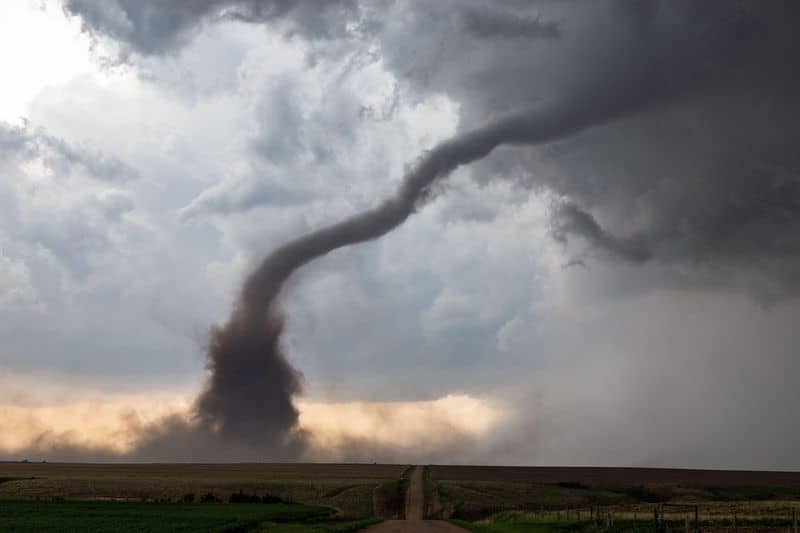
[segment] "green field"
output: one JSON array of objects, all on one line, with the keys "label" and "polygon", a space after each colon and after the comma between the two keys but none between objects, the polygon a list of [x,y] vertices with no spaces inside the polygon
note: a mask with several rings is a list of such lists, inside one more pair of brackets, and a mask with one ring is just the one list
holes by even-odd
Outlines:
[{"label": "green field", "polygon": [[240,492],[261,497],[276,497],[286,501],[333,508],[338,518],[356,520],[378,516],[387,517],[397,514],[392,488],[407,467],[400,465],[290,464],[165,465],[136,465],[43,463],[0,463],[0,500],[49,500],[55,498],[67,500],[100,500],[166,502],[181,502],[188,493],[198,499],[209,492],[220,500],[228,502],[232,494]]},{"label": "green field", "polygon": [[329,508],[296,504],[276,504],[170,503],[90,501],[0,501],[0,531],[80,531],[153,532],[185,531],[200,532],[251,531],[300,531],[337,532],[352,531],[366,522],[331,520],[333,510]]},{"label": "green field", "polygon": [[[0,531],[174,531],[353,532],[383,518],[402,518],[410,468],[402,465],[304,464],[181,464],[159,465],[0,463]],[[800,473],[584,468],[433,466],[423,469],[425,518],[452,520],[468,530],[483,532],[553,531],[655,531],[655,510],[659,510],[659,530],[671,529],[716,530],[737,527],[761,531],[794,530],[795,519],[800,517]]]}]

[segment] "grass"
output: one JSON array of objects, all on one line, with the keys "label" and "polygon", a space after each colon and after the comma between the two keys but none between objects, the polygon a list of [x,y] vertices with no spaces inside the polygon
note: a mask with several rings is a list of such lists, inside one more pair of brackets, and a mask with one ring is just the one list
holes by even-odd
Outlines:
[{"label": "grass", "polygon": [[377,514],[385,518],[402,519],[404,516],[405,489],[406,491],[407,480],[403,479],[391,480],[379,484],[374,490],[374,509]]},{"label": "grass", "polygon": [[[636,531],[657,531],[652,515],[641,515],[634,521],[632,513],[617,513],[612,523],[607,525],[604,520],[593,521],[587,520],[558,520],[548,516],[543,517],[535,514],[522,511],[507,511],[477,522],[472,522],[465,520],[451,519],[450,522],[467,530],[479,533],[508,533],[524,531],[599,531],[609,532]],[[698,525],[704,528],[728,528],[734,525],[741,527],[786,528],[792,525],[791,517],[785,515],[781,516],[740,517],[734,522],[733,517],[714,519],[701,519]],[[685,528],[685,518],[668,517],[661,524],[661,531],[668,530],[676,531]],[[690,521],[691,527],[697,526]]]},{"label": "grass", "polygon": [[632,501],[629,495],[623,492],[606,489],[593,489],[577,484],[556,484],[488,481],[440,481],[438,495],[446,516],[473,520],[485,517],[495,513],[500,509],[576,508],[594,505],[610,505],[621,504]]},{"label": "grass", "polygon": [[254,477],[233,479],[218,477],[189,477],[149,476],[126,477],[106,476],[56,476],[31,479],[10,479],[0,485],[0,499],[50,499],[54,498],[77,499],[148,500],[179,501],[189,492],[198,498],[210,492],[223,501],[228,501],[231,495],[240,492],[247,494],[261,496],[271,495],[289,501],[335,508],[344,517],[359,519],[373,516],[373,492],[376,484],[396,482],[396,480],[369,478],[290,478],[268,479]]},{"label": "grass", "polygon": [[509,481],[445,481],[438,481],[438,496],[443,512],[441,516],[474,521],[489,517],[502,511],[523,510],[532,511],[566,509],[583,509],[587,515],[591,506],[612,507],[618,509],[639,507],[640,515],[646,508],[651,512],[654,505],[664,503],[699,505],[711,515],[717,516],[734,513],[738,504],[747,506],[739,514],[745,514],[755,509],[760,517],[769,515],[771,511],[767,509],[770,505],[784,508],[773,510],[783,516],[800,503],[800,486],[794,485],[785,486],[781,485],[711,487],[689,487],[657,485],[609,486],[594,487],[576,482],[539,483]]},{"label": "grass", "polygon": [[330,521],[323,523],[308,523],[302,524],[270,523],[262,524],[256,531],[260,533],[349,533],[358,531],[374,524],[382,522],[381,518],[372,518],[350,521]]},{"label": "grass", "polygon": [[739,501],[743,500],[756,501],[779,500],[789,500],[800,499],[800,486],[765,485],[763,486],[747,486],[725,487],[708,487],[705,489],[710,495],[709,499],[715,501]]},{"label": "grass", "polygon": [[[764,528],[785,528],[792,525],[793,512],[800,516],[800,487],[795,485],[725,486],[684,487],[677,485],[592,486],[579,482],[548,482],[459,481],[438,481],[439,496],[449,513],[452,522],[472,532],[499,533],[526,531],[605,531],[655,531],[653,509],[665,502],[662,525],[674,530],[684,528],[687,518],[693,523],[695,505],[700,525],[707,528],[728,528],[732,526]],[[589,521],[591,507],[604,518]],[[614,514],[613,524],[605,525],[609,513]]]},{"label": "grass", "polygon": [[192,494],[198,499],[209,493],[227,503],[232,494],[241,493],[258,497],[273,496],[285,501],[329,507],[337,510],[337,517],[353,520],[373,517],[373,496],[376,486],[396,481],[408,467],[403,465],[354,464],[338,463],[239,463],[217,464],[111,464],[0,462],[0,496],[0,500],[49,500],[53,498],[98,500],[159,501],[173,502],[182,501],[185,495]]},{"label": "grass", "polygon": [[563,520],[559,521],[548,518],[541,518],[525,512],[510,511],[497,514],[492,519],[479,522],[472,522],[454,519],[449,521],[469,531],[480,533],[508,533],[524,531],[580,531],[589,528],[592,524],[586,520],[582,522]]},{"label": "grass", "polygon": [[25,501],[0,501],[0,531],[82,531],[149,532],[186,531],[209,532],[246,531],[259,527],[261,523],[318,522],[329,518],[333,510],[324,507],[293,504],[196,504],[90,501],[53,501],[47,502]]},{"label": "grass", "polygon": [[33,479],[35,478],[29,478],[9,477],[0,477],[0,485],[4,484],[2,483],[7,483],[17,481],[21,481]]},{"label": "grass", "polygon": [[[558,520],[553,516],[521,511],[510,511],[498,513],[487,519],[472,521],[451,518],[451,523],[477,533],[505,533],[547,531],[597,531],[612,532],[635,531],[656,531],[653,514],[640,511],[636,520],[632,511],[619,510],[614,512],[614,520],[607,524],[605,514],[602,519],[591,520],[585,515],[583,520],[565,519]],[[699,524],[695,524],[691,518],[677,514],[668,515],[660,523],[661,527],[659,531],[670,530],[674,531],[685,529],[687,517],[691,527],[714,528],[748,527],[767,528],[787,528],[792,526],[791,512],[786,508],[776,514],[764,514],[758,505],[752,507],[746,502],[739,502],[738,515],[717,516],[705,514],[700,515]]]}]

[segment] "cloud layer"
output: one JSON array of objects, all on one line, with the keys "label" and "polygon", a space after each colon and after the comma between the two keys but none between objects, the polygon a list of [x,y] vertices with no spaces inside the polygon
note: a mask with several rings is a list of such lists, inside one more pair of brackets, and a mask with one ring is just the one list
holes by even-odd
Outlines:
[{"label": "cloud layer", "polygon": [[[390,195],[419,154],[450,137],[519,111],[570,118],[570,135],[538,147],[504,147],[431,191],[415,217],[383,241],[337,252],[302,271],[287,289],[287,358],[304,370],[308,394],[333,401],[437,398],[452,392],[503,398],[523,415],[494,442],[464,460],[591,463],[792,467],[788,448],[798,437],[780,421],[795,395],[780,377],[794,368],[792,314],[798,294],[797,46],[791,23],[798,11],[793,2],[600,1],[494,2],[301,2],[213,1],[156,7],[157,2],[67,0],[57,8],[78,19],[96,47],[115,46],[125,68],[83,76],[32,98],[29,125],[0,128],[0,167],[9,178],[0,185],[0,306],[3,314],[1,366],[13,373],[55,372],[65,380],[102,379],[134,390],[161,374],[160,386],[200,387],[206,330],[229,312],[238,283],[263,253],[283,241],[362,211]],[[740,451],[730,447],[735,411],[754,435]],[[595,420],[608,431],[581,434]],[[104,330],[88,344],[96,323]]]}]

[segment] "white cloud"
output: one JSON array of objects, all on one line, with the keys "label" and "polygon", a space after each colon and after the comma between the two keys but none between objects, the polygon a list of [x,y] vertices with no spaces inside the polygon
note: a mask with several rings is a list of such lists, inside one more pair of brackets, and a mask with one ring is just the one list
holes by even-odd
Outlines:
[{"label": "white cloud", "polygon": [[48,86],[59,85],[75,77],[94,70],[89,52],[90,40],[80,33],[80,24],[78,20],[65,21],[58,1],[22,0],[22,1],[0,3],[0,63],[4,71],[3,96],[0,100],[0,120],[15,121],[28,114],[29,105],[39,92]]}]

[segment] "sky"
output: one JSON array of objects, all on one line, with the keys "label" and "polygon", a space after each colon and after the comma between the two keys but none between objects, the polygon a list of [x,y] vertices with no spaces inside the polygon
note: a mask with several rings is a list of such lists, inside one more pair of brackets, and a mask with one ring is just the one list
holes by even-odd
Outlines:
[{"label": "sky", "polygon": [[[601,1],[353,0],[20,0],[0,3],[0,269],[0,458],[62,460],[306,460],[549,465],[644,466],[796,470],[800,431],[793,422],[800,372],[800,146],[800,52],[791,22],[799,9],[793,1]],[[378,239],[335,250],[296,270],[281,293],[283,354],[298,374],[299,390],[289,395],[298,414],[288,446],[201,443],[191,428],[198,395],[209,387],[208,354],[214,331],[237,309],[243,283],[268,253],[286,242],[382,204],[428,161],[457,144],[475,152],[434,178],[403,224]],[[478,131],[502,137],[484,154],[470,143]]]}]

